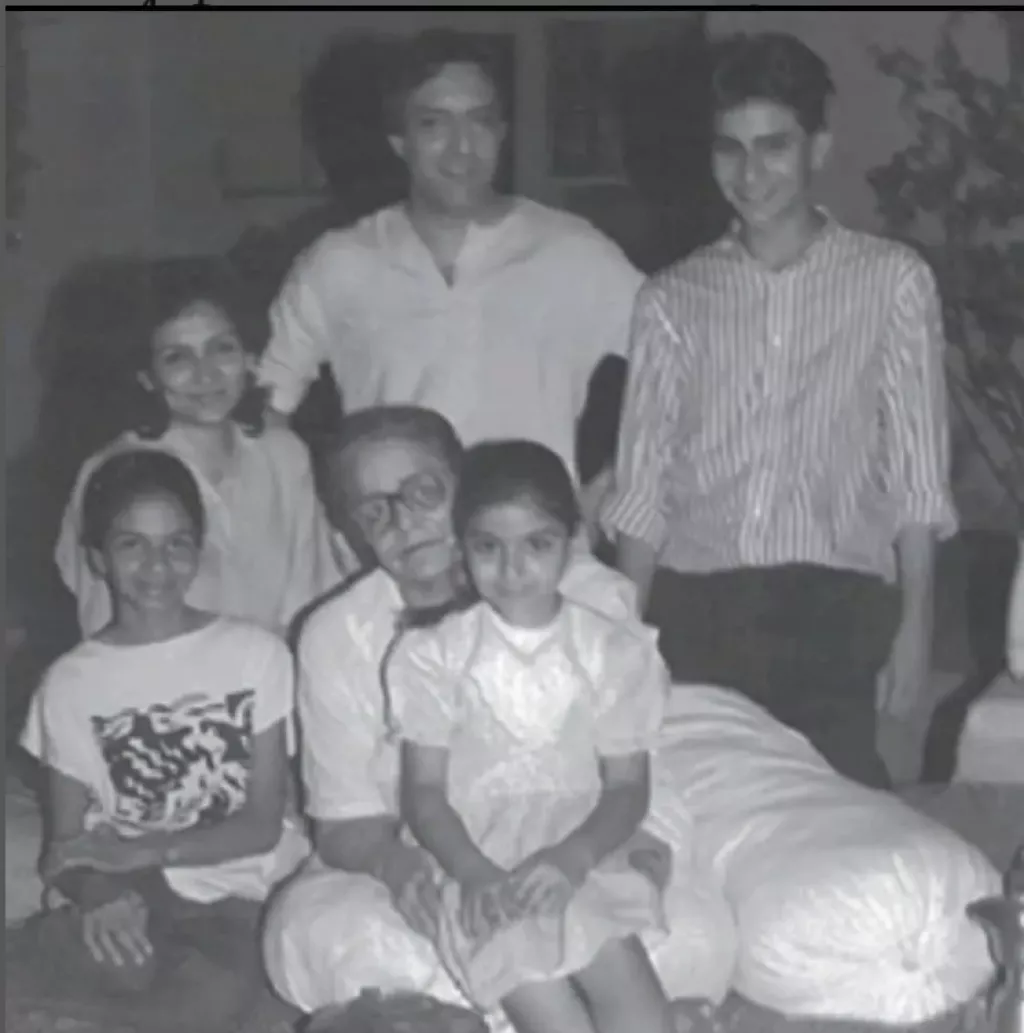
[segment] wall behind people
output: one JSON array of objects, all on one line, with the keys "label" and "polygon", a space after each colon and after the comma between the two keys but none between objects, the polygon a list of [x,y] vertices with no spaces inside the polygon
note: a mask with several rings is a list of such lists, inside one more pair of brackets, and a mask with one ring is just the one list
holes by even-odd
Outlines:
[{"label": "wall behind people", "polygon": [[[514,149],[516,187],[541,200],[560,202],[561,186],[547,176],[544,116],[544,26],[547,19],[574,13],[419,9],[402,11],[202,12],[164,10],[131,17],[114,12],[34,12],[25,16],[27,106],[23,146],[34,161],[17,230],[21,244],[8,254],[5,307],[5,377],[8,388],[6,451],[8,458],[23,451],[32,435],[44,386],[32,352],[51,290],[81,261],[135,251],[170,254],[223,250],[251,226],[281,224],[318,203],[317,186],[297,192],[285,181],[258,186],[260,177],[295,177],[295,168],[312,164],[302,148],[296,98],[303,75],[329,40],[342,30],[397,34],[439,25],[486,33],[510,33],[515,37],[518,63]],[[242,181],[242,191],[224,197],[225,176]],[[608,12],[602,18],[636,19],[631,12]]]}]

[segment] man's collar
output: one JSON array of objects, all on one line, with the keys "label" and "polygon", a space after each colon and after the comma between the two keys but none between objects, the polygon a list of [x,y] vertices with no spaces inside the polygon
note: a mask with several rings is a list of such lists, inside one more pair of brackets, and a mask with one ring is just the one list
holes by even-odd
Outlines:
[{"label": "man's collar", "polygon": [[[814,205],[812,209],[822,217],[823,222],[800,256],[796,261],[800,261],[823,243],[830,239],[841,226],[828,208],[822,205]],[[741,239],[742,221],[739,217],[734,217],[731,222],[729,228],[719,242],[723,248],[732,253],[739,254],[753,261],[758,261],[750,253]]]}]

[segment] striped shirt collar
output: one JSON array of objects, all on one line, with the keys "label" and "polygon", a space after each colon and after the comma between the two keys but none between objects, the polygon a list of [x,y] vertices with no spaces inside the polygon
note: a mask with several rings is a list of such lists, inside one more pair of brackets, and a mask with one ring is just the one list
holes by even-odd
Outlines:
[{"label": "striped shirt collar", "polygon": [[742,221],[738,216],[733,218],[728,229],[713,246],[722,253],[749,262],[766,271],[779,272],[795,268],[816,255],[823,247],[833,242],[843,227],[826,207],[816,204],[813,210],[823,218],[823,224],[796,259],[777,269],[773,269],[753,255],[744,244],[741,237]]}]

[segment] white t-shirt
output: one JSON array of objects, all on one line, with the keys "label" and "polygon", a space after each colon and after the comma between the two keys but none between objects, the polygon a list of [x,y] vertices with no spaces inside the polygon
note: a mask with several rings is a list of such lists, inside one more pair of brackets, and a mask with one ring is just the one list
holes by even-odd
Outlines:
[{"label": "white t-shirt", "polygon": [[[111,824],[123,836],[179,831],[223,819],[241,808],[245,801],[253,739],[282,720],[291,721],[293,702],[293,658],[282,640],[254,624],[221,617],[204,627],[160,643],[122,647],[91,639],[82,643],[53,664],[33,700],[21,744],[44,764],[88,787],[91,799],[85,828]],[[309,847],[297,821],[287,818],[277,847],[266,855],[238,859],[211,866],[165,869],[169,884],[183,897],[207,902],[229,896],[261,899],[306,856]]]}]

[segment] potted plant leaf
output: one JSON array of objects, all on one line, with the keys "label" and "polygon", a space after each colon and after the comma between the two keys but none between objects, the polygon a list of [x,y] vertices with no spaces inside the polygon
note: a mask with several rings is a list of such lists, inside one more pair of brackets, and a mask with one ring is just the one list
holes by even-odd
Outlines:
[{"label": "potted plant leaf", "polygon": [[[942,297],[948,349],[947,373],[951,421],[953,490],[960,516],[966,566],[968,624],[976,667],[998,671],[1003,662],[1003,630],[1018,536],[1024,529],[1024,74],[1015,66],[1021,59],[1019,15],[1012,13],[957,11],[945,18],[931,61],[901,49],[874,48],[873,56],[879,70],[899,82],[901,112],[917,133],[909,144],[867,175],[887,234],[918,249],[934,269]],[[965,58],[958,37],[966,18],[1001,18],[1009,45],[1010,69],[1005,77],[977,72]]]}]

